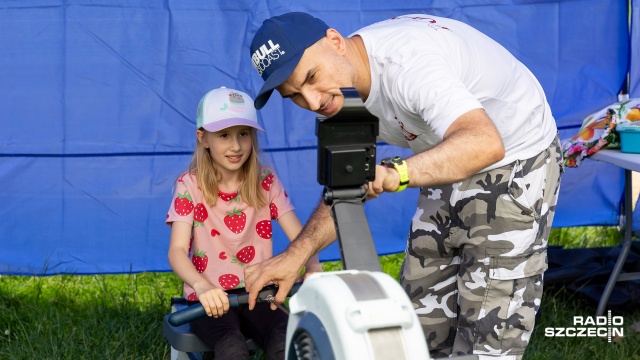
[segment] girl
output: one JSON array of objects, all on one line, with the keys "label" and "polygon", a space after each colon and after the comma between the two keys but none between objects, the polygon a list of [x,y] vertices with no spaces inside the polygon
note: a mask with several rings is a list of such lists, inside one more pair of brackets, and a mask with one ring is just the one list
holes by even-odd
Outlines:
[{"label": "girl", "polygon": [[[259,163],[256,130],[265,131],[257,124],[257,116],[252,99],[243,92],[222,87],[208,92],[200,101],[197,112],[196,148],[188,171],[181,175],[176,182],[175,193],[166,221],[172,228],[168,257],[170,265],[179,278],[184,281],[184,296],[190,301],[200,301],[208,316],[191,322],[191,330],[214,350],[214,359],[243,359],[249,356],[244,336],[254,339],[263,350],[268,359],[284,359],[287,315],[281,311],[272,311],[267,303],[260,303],[252,312],[246,307],[230,310],[227,294],[231,292],[244,292],[244,265],[258,263],[272,256],[272,235],[271,220],[277,220],[290,241],[297,236],[302,227],[282,186],[273,170]],[[307,274],[322,270],[316,256],[307,263]]]}]

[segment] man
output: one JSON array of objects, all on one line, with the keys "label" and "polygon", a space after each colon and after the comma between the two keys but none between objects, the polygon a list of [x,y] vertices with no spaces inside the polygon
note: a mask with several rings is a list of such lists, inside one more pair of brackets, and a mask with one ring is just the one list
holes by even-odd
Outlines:
[{"label": "man", "polygon": [[[547,239],[557,200],[562,161],[555,123],[541,86],[528,69],[499,44],[466,24],[454,20],[421,14],[401,16],[366,27],[346,38],[320,20],[304,13],[289,13],[266,20],[255,35],[250,49],[254,66],[265,81],[255,101],[256,109],[263,107],[274,89],[300,106],[325,116],[335,115],[344,103],[340,87],[355,87],[369,112],[380,118],[380,139],[394,145],[411,148],[416,155],[377,166],[375,182],[369,184],[369,199],[383,192],[401,191],[407,186],[421,188],[416,212],[412,220],[400,281],[413,303],[422,325],[433,358],[474,353],[483,358],[520,359],[528,343],[542,295],[542,276],[547,267],[546,258]],[[246,287],[251,293],[250,307],[254,306],[257,293],[269,280],[281,286],[276,298],[281,303],[306,260],[337,238],[329,209],[321,202],[299,236],[282,254],[245,270]]]}]

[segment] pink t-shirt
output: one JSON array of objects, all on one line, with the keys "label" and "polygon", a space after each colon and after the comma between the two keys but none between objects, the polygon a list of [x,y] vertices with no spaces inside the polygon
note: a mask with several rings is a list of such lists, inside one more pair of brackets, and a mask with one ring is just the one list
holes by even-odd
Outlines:
[{"label": "pink t-shirt", "polygon": [[[286,193],[274,171],[270,168],[262,167],[260,176],[261,188],[270,205],[259,208],[252,208],[242,201],[238,193],[228,193],[218,192],[218,198],[214,207],[207,205],[199,188],[194,174],[185,173],[177,180],[175,192],[166,220],[169,225],[175,221],[193,224],[189,253],[194,267],[213,285],[227,290],[244,287],[244,269],[247,264],[255,264],[272,257],[272,230],[271,221],[294,209]],[[197,297],[194,290],[184,283],[184,296],[190,300],[196,301]]]}]

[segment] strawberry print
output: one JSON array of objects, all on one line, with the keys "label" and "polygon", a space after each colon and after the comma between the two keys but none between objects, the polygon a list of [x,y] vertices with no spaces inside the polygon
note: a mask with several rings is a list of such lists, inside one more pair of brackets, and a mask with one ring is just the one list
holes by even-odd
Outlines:
[{"label": "strawberry print", "polygon": [[174,207],[177,214],[181,216],[185,216],[189,214],[193,211],[194,207],[192,200],[187,190],[182,194],[178,193],[178,194],[174,200]]},{"label": "strawberry print", "polygon": [[212,229],[211,232],[211,236],[214,237],[221,234],[220,233],[218,230],[214,229]]},{"label": "strawberry print", "polygon": [[276,205],[274,203],[270,203],[270,215],[272,220],[278,220],[278,209]]},{"label": "strawberry print", "polygon": [[240,250],[233,258],[232,263],[238,263],[242,266],[249,263],[254,259],[255,255],[255,250],[254,246],[246,246]]},{"label": "strawberry print", "polygon": [[218,191],[218,197],[224,201],[229,202],[235,201],[239,201],[239,200],[238,196],[239,192],[231,193],[224,193],[220,191]]},{"label": "strawberry print", "polygon": [[196,269],[199,273],[203,273],[207,267],[208,261],[208,257],[204,251],[196,249],[192,257],[192,262]]},{"label": "strawberry print", "polygon": [[195,206],[194,213],[194,228],[200,226],[204,226],[203,222],[208,218],[208,212],[205,207],[203,203],[199,203]]},{"label": "strawberry print", "polygon": [[228,290],[236,288],[240,286],[243,282],[244,281],[241,282],[238,276],[234,274],[225,274],[220,276],[218,280],[220,285],[223,289]]},{"label": "strawberry print", "polygon": [[269,191],[271,187],[272,183],[273,185],[274,176],[269,170],[265,170],[264,174],[260,176],[262,180],[261,185],[262,186],[264,190]]},{"label": "strawberry print", "polygon": [[188,301],[198,301],[198,298],[195,292],[193,292],[189,294],[187,298]]},{"label": "strawberry print", "polygon": [[232,232],[236,234],[240,234],[244,230],[246,223],[246,214],[240,209],[234,208],[232,212],[226,212],[226,215],[223,220],[225,224]]},{"label": "strawberry print", "polygon": [[219,255],[219,259],[223,260],[227,259],[227,257],[224,251],[222,252],[220,252]]},{"label": "strawberry print", "polygon": [[257,234],[261,237],[265,239],[271,239],[272,235],[272,227],[271,220],[264,220],[262,221],[261,221],[256,224],[256,228]]}]

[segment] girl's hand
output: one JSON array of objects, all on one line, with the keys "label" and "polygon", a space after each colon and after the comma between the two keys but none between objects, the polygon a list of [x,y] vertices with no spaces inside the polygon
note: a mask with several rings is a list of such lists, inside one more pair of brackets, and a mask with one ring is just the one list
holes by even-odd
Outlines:
[{"label": "girl's hand", "polygon": [[207,315],[217,318],[227,313],[230,307],[227,293],[223,289],[217,288],[207,283],[206,285],[196,286],[196,293],[200,302],[205,310]]}]

